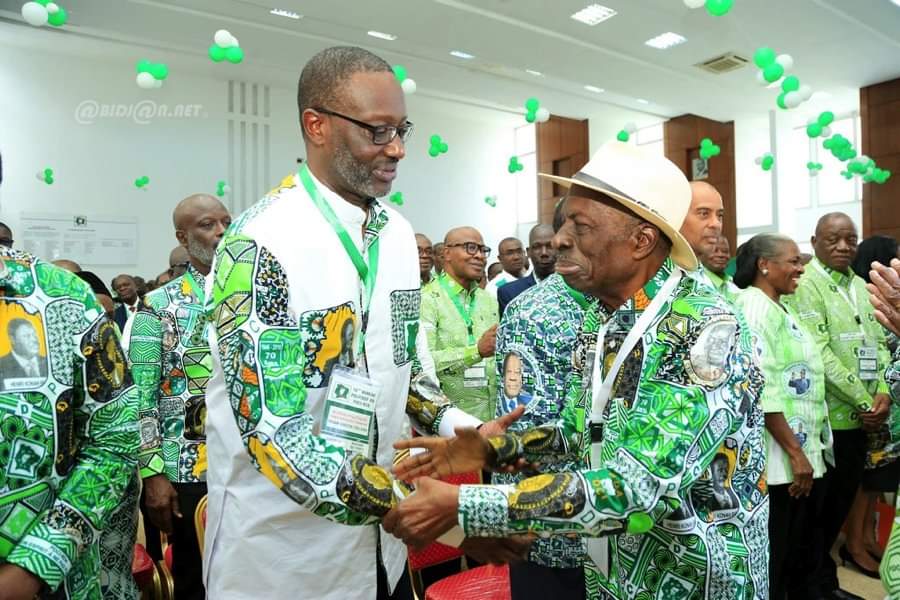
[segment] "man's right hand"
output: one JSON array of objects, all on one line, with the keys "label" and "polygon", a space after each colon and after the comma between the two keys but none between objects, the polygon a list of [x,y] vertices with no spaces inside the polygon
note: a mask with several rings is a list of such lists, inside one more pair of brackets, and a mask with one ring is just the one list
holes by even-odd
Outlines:
[{"label": "man's right hand", "polygon": [[483,334],[479,340],[477,346],[480,356],[484,358],[490,357],[495,354],[497,325],[494,325]]},{"label": "man's right hand", "polygon": [[177,493],[171,483],[164,474],[148,477],[144,481],[146,506],[148,510],[148,516],[153,524],[164,533],[171,534],[173,530],[172,519],[173,513],[177,518],[182,518],[178,503]]}]

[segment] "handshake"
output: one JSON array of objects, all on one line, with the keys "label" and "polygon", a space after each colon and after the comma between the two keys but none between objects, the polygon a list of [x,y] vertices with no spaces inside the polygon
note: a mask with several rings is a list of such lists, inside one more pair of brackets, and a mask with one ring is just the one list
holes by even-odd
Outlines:
[{"label": "handshake", "polygon": [[[495,447],[505,430],[525,412],[522,406],[508,414],[484,424],[477,430],[473,428],[457,428],[453,438],[421,437],[399,441],[393,445],[398,450],[422,449],[426,451],[410,455],[395,464],[393,469],[396,479],[415,484],[415,490],[407,495],[402,492],[400,482],[395,486],[395,494],[402,499],[384,517],[382,523],[384,529],[414,548],[421,548],[447,533],[458,524],[458,497],[459,487],[439,480],[450,475],[477,472],[487,469],[498,471],[513,472],[538,466],[520,459],[511,465],[500,465]],[[501,564],[525,560],[534,536],[513,536],[509,538],[466,538],[459,547],[468,555],[481,563]]]}]

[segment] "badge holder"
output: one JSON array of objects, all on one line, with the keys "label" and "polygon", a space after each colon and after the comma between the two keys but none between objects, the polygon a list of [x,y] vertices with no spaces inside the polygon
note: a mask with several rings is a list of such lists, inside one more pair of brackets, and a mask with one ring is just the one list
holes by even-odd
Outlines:
[{"label": "badge holder", "polygon": [[878,379],[877,356],[877,348],[873,346],[862,346],[857,349],[859,376],[860,380],[869,381]]},{"label": "badge holder", "polygon": [[381,385],[361,372],[338,366],[332,371],[325,401],[320,436],[330,443],[341,447],[349,453],[357,453],[370,458],[372,449],[371,438],[376,405],[381,391]]}]

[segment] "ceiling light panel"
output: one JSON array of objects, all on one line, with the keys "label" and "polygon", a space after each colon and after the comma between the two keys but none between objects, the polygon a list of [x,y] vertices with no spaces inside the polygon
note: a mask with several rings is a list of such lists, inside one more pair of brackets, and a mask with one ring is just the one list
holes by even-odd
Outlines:
[{"label": "ceiling light panel", "polygon": [[571,18],[590,26],[594,26],[616,15],[617,11],[607,7],[597,4],[592,4],[571,15]]},{"label": "ceiling light panel", "polygon": [[301,19],[303,17],[298,13],[283,9],[278,8],[274,8],[270,10],[270,14],[277,16],[280,16],[297,20]]},{"label": "ceiling light panel", "polygon": [[390,41],[395,41],[397,38],[397,36],[392,34],[376,31],[367,31],[368,35],[376,38],[385,40]]},{"label": "ceiling light panel", "polygon": [[676,33],[670,32],[666,32],[646,41],[645,45],[658,49],[667,49],[684,43],[688,40],[682,36]]},{"label": "ceiling light panel", "polygon": [[475,58],[475,56],[471,54],[458,50],[454,50],[449,53],[455,57],[468,60]]}]

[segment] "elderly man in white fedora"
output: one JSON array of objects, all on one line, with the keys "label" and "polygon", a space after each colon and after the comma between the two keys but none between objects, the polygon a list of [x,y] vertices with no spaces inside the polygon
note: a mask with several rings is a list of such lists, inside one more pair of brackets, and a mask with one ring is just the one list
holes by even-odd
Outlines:
[{"label": "elderly man in white fedora", "polygon": [[691,203],[691,190],[683,174],[670,161],[617,141],[603,146],[573,178],[541,175],[568,189],[563,209],[565,221],[554,240],[559,249],[557,269],[569,285],[601,300],[597,312],[588,312],[573,358],[573,375],[563,418],[558,424],[486,438],[460,427],[456,439],[410,439],[394,446],[428,448],[394,467],[402,477],[470,471],[484,466],[494,469],[589,451],[589,470],[539,474],[511,486],[453,486],[424,477],[417,480],[417,490],[386,517],[384,527],[409,543],[421,544],[437,537],[458,523],[468,537],[503,537],[519,534],[587,536],[592,563],[586,578],[586,597],[748,599],[767,598],[768,520],[761,410],[757,401],[763,381],[754,359],[748,327],[719,295],[686,274],[697,268],[697,258],[678,230]]}]

